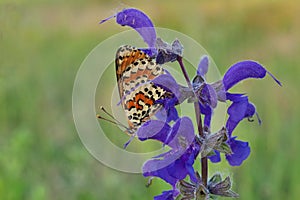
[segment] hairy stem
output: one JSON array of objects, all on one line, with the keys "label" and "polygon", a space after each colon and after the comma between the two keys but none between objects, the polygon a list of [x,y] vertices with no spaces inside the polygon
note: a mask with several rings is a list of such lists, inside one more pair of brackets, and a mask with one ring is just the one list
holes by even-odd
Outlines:
[{"label": "hairy stem", "polygon": [[[198,132],[200,137],[204,137],[202,122],[201,116],[200,107],[198,102],[195,102],[194,105],[196,118],[197,122]],[[207,157],[203,157],[202,159],[201,157],[201,172],[202,182],[205,187],[207,186],[208,170],[208,166]],[[184,66],[183,61],[181,56],[177,56],[177,60],[180,66],[187,83],[189,88],[193,90],[192,85],[187,73],[187,72]]]}]

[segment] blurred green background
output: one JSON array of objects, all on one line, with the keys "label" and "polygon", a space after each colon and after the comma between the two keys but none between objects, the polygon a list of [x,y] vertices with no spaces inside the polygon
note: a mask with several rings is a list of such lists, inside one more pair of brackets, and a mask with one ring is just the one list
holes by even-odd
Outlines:
[{"label": "blurred green background", "polygon": [[99,21],[125,7],[136,7],[146,12],[152,19],[156,26],[174,29],[190,36],[203,45],[213,58],[222,73],[234,62],[245,59],[257,60],[283,82],[282,89],[269,77],[258,81],[247,81],[234,88],[237,91],[247,91],[251,101],[255,103],[263,122],[262,126],[244,121],[238,127],[239,138],[248,140],[252,149],[249,159],[240,167],[230,168],[226,162],[209,168],[213,170],[221,171],[224,175],[231,175],[234,180],[234,190],[238,192],[242,199],[299,199],[300,193],[300,147],[299,119],[300,107],[298,103],[300,97],[299,90],[300,60],[300,3],[293,0],[253,1],[228,0],[202,1],[195,0],[186,2],[166,0],[142,1],[124,0],[124,2],[114,1],[79,0],[75,1],[41,0],[0,0],[0,134],[0,199],[124,199],[150,199],[169,186],[155,179],[150,189],[144,186],[147,180],[140,175],[126,174],[105,167],[91,156],[83,146],[76,132],[72,116],[72,88],[76,73],[85,57],[96,45],[110,36],[126,29],[118,26],[112,21],[99,25]]}]

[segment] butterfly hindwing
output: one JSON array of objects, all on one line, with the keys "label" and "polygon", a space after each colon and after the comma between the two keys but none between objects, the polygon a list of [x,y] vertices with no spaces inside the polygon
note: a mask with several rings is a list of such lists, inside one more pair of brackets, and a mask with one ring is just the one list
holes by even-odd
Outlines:
[{"label": "butterfly hindwing", "polygon": [[165,90],[158,86],[154,85],[151,81],[160,74],[164,73],[163,68],[150,58],[150,56],[143,52],[143,51],[128,45],[126,45],[119,48],[116,55],[116,72],[118,84],[119,92],[123,108],[127,117],[130,128],[135,129],[144,122],[148,120],[157,110],[161,108],[161,105],[154,103],[159,99],[164,98]]}]

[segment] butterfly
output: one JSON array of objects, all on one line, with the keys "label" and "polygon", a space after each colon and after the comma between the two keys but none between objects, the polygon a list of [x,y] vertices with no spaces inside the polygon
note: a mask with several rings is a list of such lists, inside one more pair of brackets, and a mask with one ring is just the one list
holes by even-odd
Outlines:
[{"label": "butterfly", "polygon": [[122,106],[128,119],[129,129],[132,130],[137,130],[138,127],[148,120],[160,109],[163,108],[161,104],[156,103],[157,100],[165,98],[167,92],[162,88],[153,84],[151,80],[164,73],[164,70],[161,65],[156,64],[155,59],[152,59],[148,54],[141,50],[134,47],[127,45],[125,45],[120,47],[117,51],[115,60],[117,83]]}]

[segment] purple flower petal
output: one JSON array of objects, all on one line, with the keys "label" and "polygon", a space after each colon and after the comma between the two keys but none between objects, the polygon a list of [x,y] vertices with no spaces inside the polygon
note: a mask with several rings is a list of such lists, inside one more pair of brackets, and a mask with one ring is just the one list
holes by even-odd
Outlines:
[{"label": "purple flower petal", "polygon": [[248,97],[242,94],[235,94],[227,93],[226,98],[227,96],[227,99],[233,102],[229,107],[227,110],[229,117],[226,124],[226,127],[228,131],[230,137],[233,131],[240,121],[244,119],[245,118],[249,118],[253,116],[256,112],[256,110],[255,105],[248,101]]},{"label": "purple flower petal", "polygon": [[201,92],[199,97],[201,102],[204,104],[208,104],[210,107],[215,108],[216,108],[218,99],[217,94],[215,90],[210,84],[205,84],[204,82],[203,88],[202,86]]},{"label": "purple flower petal", "polygon": [[209,60],[207,55],[205,55],[201,57],[200,62],[198,66],[197,73],[197,75],[199,75],[203,77],[205,77],[203,76],[207,73],[209,64]]},{"label": "purple flower petal", "polygon": [[145,177],[150,176],[155,176],[160,178],[164,180],[173,186],[175,186],[175,185],[177,181],[183,179],[186,175],[186,171],[185,174],[179,174],[179,177],[171,173],[173,172],[177,169],[181,169],[183,168],[179,165],[181,164],[180,162],[176,162],[177,160],[181,161],[180,157],[185,153],[181,151],[174,152],[172,150],[167,153],[163,154],[163,159],[153,159],[146,161],[146,162],[143,166],[143,174]]},{"label": "purple flower petal", "polygon": [[209,156],[208,157],[209,160],[213,163],[217,163],[221,161],[220,152],[215,150],[214,149],[215,155]]},{"label": "purple flower petal", "polygon": [[[167,134],[163,135],[159,133],[159,137],[151,136],[151,138],[158,138],[159,141],[163,140],[168,146],[172,148],[169,152],[161,154],[153,159],[149,160],[144,164],[143,169],[143,176],[154,176],[159,177],[167,182],[173,186],[178,182],[176,181],[184,179],[188,173],[192,179],[196,179],[195,174],[193,167],[194,161],[200,150],[199,144],[195,142],[195,136],[192,121],[188,117],[184,117],[177,120],[173,126],[171,131]],[[159,123],[155,122],[153,129],[157,124],[162,125],[159,121]],[[147,128],[145,125],[144,127],[146,130]],[[147,131],[151,133],[151,130]]]},{"label": "purple flower petal", "polygon": [[171,128],[168,124],[163,121],[155,120],[150,120],[146,122],[138,129],[136,135],[137,133],[138,138],[142,141],[149,139],[154,139],[162,142],[165,143],[169,134],[171,130]]},{"label": "purple flower petal", "polygon": [[192,179],[196,179],[195,174],[193,167],[194,161],[199,153],[200,148],[197,143],[193,143],[188,149],[184,150],[172,150],[164,154],[162,159],[153,159],[149,160],[144,164],[143,169],[143,176],[155,176],[161,178],[174,187],[178,181],[184,179],[188,174]]},{"label": "purple flower petal", "polygon": [[160,195],[154,197],[154,200],[174,200],[177,195],[178,197],[179,191],[175,190],[169,190],[167,191],[162,191],[164,192]]},{"label": "purple flower petal", "polygon": [[165,144],[166,144],[175,150],[185,150],[193,143],[195,136],[192,121],[187,117],[182,117],[177,120],[174,124],[172,128],[166,123],[164,121],[154,120],[150,120],[146,122],[137,130],[137,134],[138,138],[142,141],[149,139],[154,139],[160,141]]},{"label": "purple flower petal", "polygon": [[[253,61],[245,60],[247,61],[243,61],[233,64],[225,74],[223,79],[223,83],[225,87],[226,91],[239,82],[245,79],[250,78],[264,78],[266,74],[267,70],[260,64],[254,61]],[[271,75],[274,80],[280,85],[282,84],[272,75]]]},{"label": "purple flower petal", "polygon": [[177,99],[180,99],[181,94],[180,93],[180,88],[176,81],[171,75],[172,74],[167,73],[165,74],[159,75],[159,76],[152,80],[152,82],[156,85],[157,85],[174,94]]},{"label": "purple flower petal", "polygon": [[226,127],[228,131],[229,136],[231,136],[232,133],[235,128],[241,120],[242,120],[250,114],[247,111],[249,105],[248,98],[247,96],[243,96],[239,94],[228,94],[227,96],[231,98],[228,98],[234,100],[232,104],[229,107],[227,111],[229,117],[226,124]]},{"label": "purple flower petal", "polygon": [[[156,159],[151,159],[153,160],[149,160],[144,164],[143,169],[143,176],[148,177],[154,177],[152,176],[158,177],[162,179],[168,183],[173,186],[175,186],[178,180],[177,178],[170,175],[168,171],[168,167],[165,163],[167,161]],[[169,166],[170,167],[172,167],[172,165]],[[171,161],[168,162],[172,163]]]},{"label": "purple flower petal", "polygon": [[175,107],[178,103],[178,101],[176,97],[165,97],[167,98],[160,99],[155,102],[155,103],[164,105],[163,106],[163,109],[158,110],[156,114],[155,114],[157,118],[168,123],[172,121],[177,121],[175,120],[179,119],[178,113]]},{"label": "purple flower petal", "polygon": [[250,154],[250,146],[249,148],[248,142],[238,141],[240,140],[235,140],[235,136],[234,138],[231,138],[228,143],[229,143],[230,146],[233,153],[230,155],[226,155],[226,158],[227,160],[231,166],[240,166],[245,159],[247,159]]},{"label": "purple flower petal", "polygon": [[169,135],[167,139],[166,144],[174,149],[178,150],[182,149],[186,149],[191,145],[195,138],[193,124],[190,118],[186,117],[182,117],[176,121],[172,128],[172,132]]},{"label": "purple flower petal", "polygon": [[210,128],[211,120],[213,112],[213,109],[209,106],[207,105],[205,106],[200,103],[199,102],[201,114],[205,115],[204,116],[204,125],[209,128]]},{"label": "purple flower petal", "polygon": [[256,109],[255,105],[250,102],[249,101],[247,108],[247,110],[246,110],[244,118],[250,118],[256,113]]},{"label": "purple flower petal", "polygon": [[172,121],[177,121],[175,120],[179,119],[178,113],[175,107],[174,106],[170,106],[169,108],[168,106],[167,113],[167,123],[168,123]]},{"label": "purple flower petal", "polygon": [[249,98],[244,94],[236,94],[227,92],[226,95],[226,100],[229,100],[233,102],[245,101],[245,100]]},{"label": "purple flower petal", "polygon": [[141,36],[148,45],[150,49],[155,48],[156,36],[156,32],[154,28],[153,24],[149,17],[146,14],[139,10],[132,8],[128,8],[130,9],[125,9],[118,13],[117,12],[116,18],[116,22],[121,25],[124,26],[128,26],[136,30]]}]

